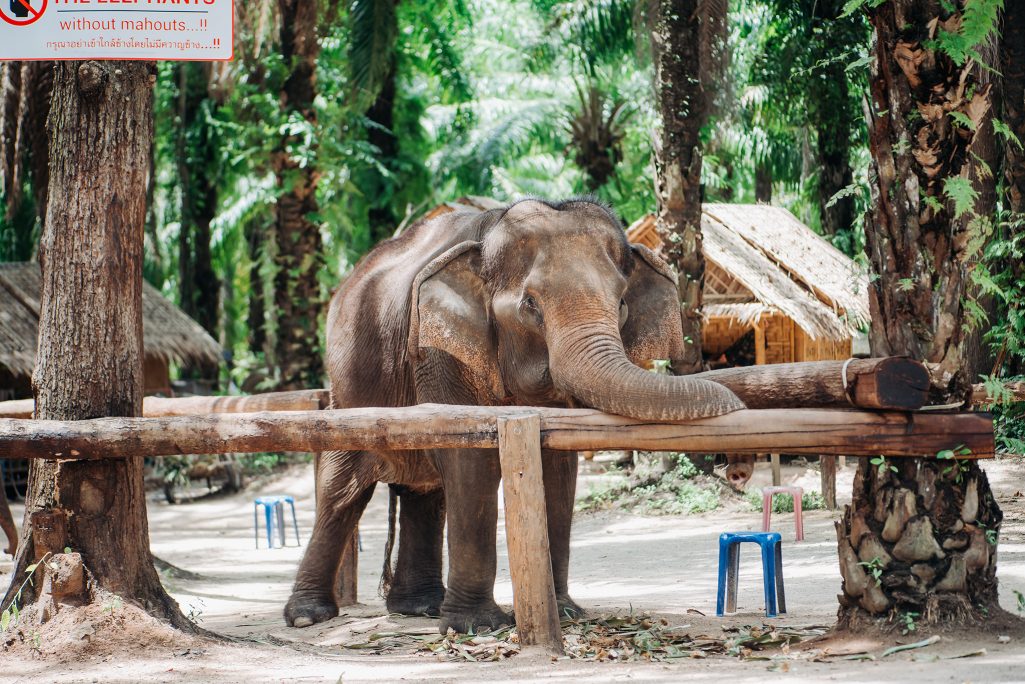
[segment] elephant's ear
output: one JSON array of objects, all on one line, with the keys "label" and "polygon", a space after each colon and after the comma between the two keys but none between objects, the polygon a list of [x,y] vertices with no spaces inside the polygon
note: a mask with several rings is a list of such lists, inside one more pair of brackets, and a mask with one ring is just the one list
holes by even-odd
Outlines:
[{"label": "elephant's ear", "polygon": [[497,399],[505,395],[497,365],[496,343],[490,320],[489,294],[480,275],[480,242],[467,241],[453,247],[429,263],[417,276],[412,284],[408,353],[413,360],[420,359],[422,348],[432,348],[446,352],[466,367],[479,385],[492,392]]},{"label": "elephant's ear", "polygon": [[642,367],[649,367],[654,359],[679,359],[683,356],[684,344],[682,328],[682,316],[677,291],[677,277],[663,259],[643,245],[632,245],[634,265],[624,297],[628,308],[628,316],[621,333],[626,353],[631,362]]}]

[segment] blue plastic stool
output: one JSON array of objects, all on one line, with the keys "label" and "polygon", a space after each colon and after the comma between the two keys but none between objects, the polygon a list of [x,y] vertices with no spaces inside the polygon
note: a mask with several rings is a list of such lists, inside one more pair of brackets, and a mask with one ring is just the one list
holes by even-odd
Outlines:
[{"label": "blue plastic stool", "polygon": [[284,523],[284,504],[288,503],[291,509],[297,545],[301,545],[297,523],[293,496],[285,495],[258,497],[254,502],[254,532],[256,548],[259,548],[259,507],[264,506],[265,522],[268,548],[274,548],[273,537],[273,531],[277,531],[281,547],[286,547]]},{"label": "blue plastic stool", "polygon": [[719,539],[719,566],[716,616],[724,616],[724,603],[727,612],[736,612],[740,544],[746,542],[757,543],[761,547],[766,618],[777,617],[777,598],[778,600],[778,613],[785,615],[786,611],[782,562],[782,548],[781,535],[776,532],[723,532]]}]

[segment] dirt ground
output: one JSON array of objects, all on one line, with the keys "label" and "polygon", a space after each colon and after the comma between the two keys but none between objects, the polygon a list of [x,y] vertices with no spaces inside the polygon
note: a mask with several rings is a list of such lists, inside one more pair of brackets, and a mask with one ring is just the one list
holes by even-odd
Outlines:
[{"label": "dirt ground", "polygon": [[[1018,629],[966,638],[941,635],[934,645],[881,657],[884,647],[923,640],[933,634],[926,630],[880,642],[823,644],[751,654],[761,659],[721,655],[659,662],[599,662],[523,653],[497,662],[462,662],[430,653],[417,653],[414,638],[399,638],[400,646],[372,651],[347,648],[383,631],[426,634],[436,627],[434,619],[388,616],[376,591],[386,532],[387,488],[379,487],[361,525],[360,606],[345,609],[339,618],[307,629],[285,628],[281,615],[302,550],[290,536],[288,549],[254,549],[252,498],[260,494],[285,493],[295,495],[300,533],[305,544],[313,519],[312,470],[305,465],[238,495],[172,506],[155,496],[149,507],[152,551],[183,572],[162,572],[170,593],[201,627],[232,639],[224,642],[133,633],[132,623],[146,621],[129,606],[109,605],[75,628],[74,638],[0,654],[0,682],[233,682],[534,681],[693,681],[719,678],[750,683],[781,676],[803,681],[1025,681],[1025,631]],[[774,527],[784,532],[788,615],[778,620],[763,619],[759,564],[754,552],[742,556],[738,614],[714,618],[718,534],[725,530],[758,529],[761,514],[734,505],[708,514],[670,517],[645,517],[615,512],[581,515],[574,521],[570,593],[593,615],[651,614],[688,633],[722,636],[724,627],[769,624],[792,628],[827,627],[834,621],[840,584],[833,521],[838,512],[814,511],[805,514],[805,542],[793,543],[792,515],[778,515]],[[1006,516],[1000,540],[999,572],[1002,607],[1017,614],[1016,590],[1025,590],[1025,464],[1021,459],[1005,459],[985,465]],[[497,600],[512,603],[504,536],[500,525]],[[818,489],[818,471],[790,465],[784,472],[784,481]],[[585,466],[579,489],[580,496],[601,485],[606,475],[588,474]],[[853,467],[841,470],[837,490],[849,499]],[[768,484],[768,465],[758,464],[752,486]],[[875,660],[842,660],[843,654],[867,649]],[[0,583],[10,582],[11,562],[0,562]]]}]

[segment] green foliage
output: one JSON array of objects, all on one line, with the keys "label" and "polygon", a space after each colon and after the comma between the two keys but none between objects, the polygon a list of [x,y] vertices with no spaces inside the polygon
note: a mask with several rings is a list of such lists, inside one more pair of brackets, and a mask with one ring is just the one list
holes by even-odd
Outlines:
[{"label": "green foliage", "polygon": [[0,610],[0,633],[5,632],[13,626],[17,625],[20,614],[20,605],[24,589],[30,584],[35,585],[33,580],[36,570],[48,560],[51,555],[48,551],[38,562],[27,566],[25,570],[26,577],[22,582],[8,606]]},{"label": "green foliage", "polygon": [[944,194],[954,205],[954,217],[958,219],[974,209],[975,203],[978,197],[978,192],[974,187],[971,181],[967,178],[958,176],[945,178],[943,182]]},{"label": "green foliage", "polygon": [[645,515],[677,515],[702,513],[715,510],[721,505],[722,487],[717,481],[709,481],[705,478],[698,478],[699,472],[687,455],[678,454],[673,457],[677,464],[673,470],[663,474],[657,482],[641,486],[619,483],[615,483],[592,490],[578,505],[578,510],[603,510],[614,506],[620,509],[629,510]]},{"label": "green foliage", "polygon": [[1004,5],[1004,0],[974,0],[964,3],[960,24],[953,32],[941,27],[935,40],[936,47],[946,53],[956,65],[961,66],[970,58],[982,62],[975,51],[987,41],[991,33],[997,28],[999,15]]},{"label": "green foliage", "polygon": [[994,117],[992,120],[992,126],[995,134],[1002,137],[1010,144],[1012,144],[1020,150],[1025,150],[1022,142],[1006,124]]},{"label": "green foliage", "polygon": [[[790,494],[779,494],[772,497],[772,513],[794,513],[794,497]],[[818,491],[807,491],[802,493],[802,510],[820,510],[825,508],[825,500]],[[762,511],[763,499],[760,491],[751,491],[746,493],[745,498],[752,510]]]},{"label": "green foliage", "polygon": [[858,564],[864,567],[866,572],[871,576],[876,583],[877,587],[881,586],[881,583],[884,566],[881,559],[877,556],[870,561],[864,562],[859,562]]}]

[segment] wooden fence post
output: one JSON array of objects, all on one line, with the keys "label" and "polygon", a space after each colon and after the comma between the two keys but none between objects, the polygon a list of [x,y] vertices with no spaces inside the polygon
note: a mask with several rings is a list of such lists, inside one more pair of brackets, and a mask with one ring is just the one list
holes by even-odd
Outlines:
[{"label": "wooden fence post", "polygon": [[837,462],[837,456],[833,455],[821,455],[820,460],[821,490],[826,507],[831,510],[837,509],[836,492]]},{"label": "wooden fence post", "polygon": [[519,640],[522,647],[538,645],[557,655],[564,654],[551,564],[540,446],[540,418],[537,413],[520,416],[498,417],[497,424],[504,497],[506,530],[511,579],[513,585],[515,616]]},{"label": "wooden fence post", "polygon": [[770,457],[772,477],[772,486],[781,486],[781,463],[780,454],[776,453],[771,453]]}]

